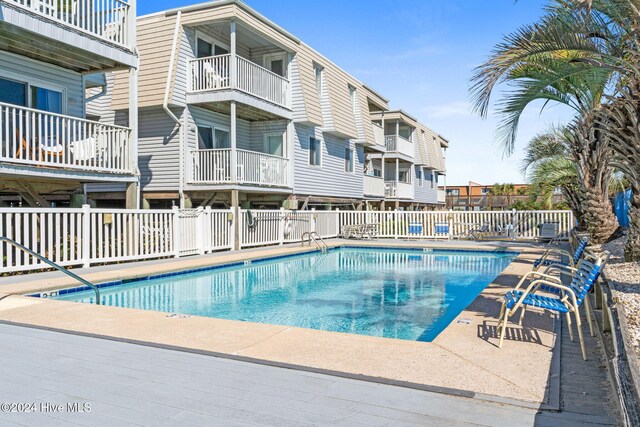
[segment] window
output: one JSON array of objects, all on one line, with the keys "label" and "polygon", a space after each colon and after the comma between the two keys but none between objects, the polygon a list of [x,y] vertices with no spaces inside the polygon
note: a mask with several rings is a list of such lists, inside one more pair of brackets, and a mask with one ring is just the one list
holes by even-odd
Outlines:
[{"label": "window", "polygon": [[285,156],[284,155],[284,139],[282,133],[274,133],[270,134],[265,134],[264,148],[264,152],[273,155],[281,157]]},{"label": "window", "polygon": [[452,196],[459,196],[460,194],[460,190],[458,189],[447,189],[446,194]]},{"label": "window", "polygon": [[27,106],[27,84],[7,79],[0,78],[0,102],[2,102],[22,106]]},{"label": "window", "polygon": [[491,189],[486,187],[481,189],[481,193],[482,195],[486,195],[490,193]]},{"label": "window", "polygon": [[213,128],[207,127],[197,126],[198,134],[198,149],[213,149],[214,147],[213,132]]},{"label": "window", "polygon": [[404,124],[400,124],[398,130],[399,137],[400,136],[404,138],[404,139],[409,140],[411,139],[412,128],[408,125]]},{"label": "window", "polygon": [[309,165],[316,166],[321,166],[321,141],[313,137],[310,137],[309,146]]},{"label": "window", "polygon": [[318,93],[318,95],[321,95],[322,91],[322,90],[323,68],[318,65],[314,65],[314,69],[316,86]]},{"label": "window", "polygon": [[213,55],[213,44],[207,41],[200,38],[198,38],[197,41],[197,48],[196,57],[198,58],[209,57]]},{"label": "window", "polygon": [[60,92],[35,86],[31,86],[31,108],[33,108],[53,113],[62,114],[62,93]]},{"label": "window", "polygon": [[279,76],[286,77],[286,53],[276,53],[272,54],[264,55],[264,66],[271,71]]},{"label": "window", "polygon": [[374,168],[373,171],[373,176],[376,177],[382,177],[382,172],[380,168]]},{"label": "window", "polygon": [[423,186],[423,174],[421,168],[418,167],[416,170],[416,178],[418,186],[421,187]]},{"label": "window", "polygon": [[226,148],[230,148],[230,136],[229,131],[224,130],[215,128],[215,148],[221,149]]},{"label": "window", "polygon": [[432,173],[432,177],[433,176],[431,188],[435,188],[437,186],[438,182],[438,174],[436,173]]},{"label": "window", "polygon": [[199,58],[208,57],[227,54],[229,53],[229,47],[215,40],[209,36],[205,34],[198,31],[196,34],[196,57]]},{"label": "window", "polygon": [[356,110],[356,101],[357,103],[356,94],[356,88],[350,85],[348,85],[349,92],[350,98],[351,103],[354,114],[355,114]]},{"label": "window", "polygon": [[349,173],[353,173],[354,172],[353,149],[346,147],[345,150],[345,172]]},{"label": "window", "polygon": [[406,171],[399,171],[399,181],[405,183],[410,183],[409,178],[408,180],[409,176],[408,171],[404,170]]},{"label": "window", "polygon": [[197,126],[198,134],[198,149],[219,149],[230,148],[230,141],[229,132],[225,130],[216,128],[209,126]]}]

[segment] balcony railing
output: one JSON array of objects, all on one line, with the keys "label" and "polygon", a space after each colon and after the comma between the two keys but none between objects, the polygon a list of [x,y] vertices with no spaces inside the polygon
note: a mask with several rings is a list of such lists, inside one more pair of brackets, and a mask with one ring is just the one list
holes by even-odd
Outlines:
[{"label": "balcony railing", "polygon": [[83,119],[8,104],[0,103],[0,161],[34,166],[51,167],[97,172],[119,173],[128,174],[133,172],[130,160],[130,142],[131,130],[120,126],[108,125]]},{"label": "balcony railing", "polygon": [[364,196],[385,197],[385,185],[384,180],[380,177],[365,175],[364,178]]},{"label": "balcony railing", "polygon": [[395,152],[406,155],[410,157],[414,157],[414,150],[412,142],[400,136],[396,135],[386,135],[385,138],[385,143],[386,151],[391,152]]},{"label": "balcony railing", "polygon": [[[263,153],[244,150],[236,150],[237,166],[237,183],[285,187],[289,187],[289,163],[288,159]],[[191,172],[190,183],[197,184],[217,184],[232,183],[231,168],[231,157],[234,151],[230,149],[206,149],[204,150],[192,150],[190,154],[191,164]]]},{"label": "balcony railing", "polygon": [[437,198],[438,203],[445,203],[446,201],[446,194],[445,190],[438,189]]},{"label": "balcony railing", "polygon": [[190,60],[190,82],[189,91],[194,92],[202,92],[229,89],[236,89],[283,107],[288,107],[289,81],[283,77],[276,74],[271,71],[241,57],[237,56],[235,66],[236,71],[233,76],[231,70],[232,58],[230,54],[209,57]]},{"label": "balcony railing", "polygon": [[385,197],[389,198],[398,199],[414,199],[414,189],[413,184],[409,183],[400,182],[396,183],[395,181],[389,181],[385,183]]},{"label": "balcony railing", "polygon": [[42,16],[62,24],[87,33],[107,41],[130,48],[131,42],[129,34],[129,15],[130,3],[120,0],[8,0],[12,3],[37,15]]}]

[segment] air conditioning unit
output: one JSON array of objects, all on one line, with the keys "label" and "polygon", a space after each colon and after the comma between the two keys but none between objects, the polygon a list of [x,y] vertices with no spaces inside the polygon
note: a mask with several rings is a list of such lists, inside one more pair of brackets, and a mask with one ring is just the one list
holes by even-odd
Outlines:
[{"label": "air conditioning unit", "polygon": [[283,202],[283,208],[284,208],[288,210],[298,210],[298,200],[296,199],[288,199]]}]

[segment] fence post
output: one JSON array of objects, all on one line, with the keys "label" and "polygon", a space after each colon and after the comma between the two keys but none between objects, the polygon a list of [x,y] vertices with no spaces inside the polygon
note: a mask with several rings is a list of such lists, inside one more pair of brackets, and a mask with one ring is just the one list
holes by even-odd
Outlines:
[{"label": "fence post", "polygon": [[196,239],[200,255],[204,255],[206,253],[206,249],[207,241],[210,240],[208,237],[212,232],[211,227],[206,225],[211,222],[208,220],[210,213],[210,207],[207,206],[204,210],[200,207],[198,209],[198,219],[196,228],[197,238]]},{"label": "fence post", "polygon": [[515,241],[517,238],[516,226],[517,216],[517,211],[514,207],[514,209],[512,209],[512,214],[511,225],[512,229],[511,231],[512,235],[512,239]]},{"label": "fence post", "polygon": [[399,215],[399,211],[397,209],[393,211],[394,217],[394,238],[397,240],[399,237],[399,229],[400,229],[399,225],[399,221],[398,219]]},{"label": "fence post", "polygon": [[176,258],[180,257],[180,226],[179,209],[176,205],[172,207],[173,219],[173,234],[172,238],[174,245],[174,255]]},{"label": "fence post", "polygon": [[310,223],[310,233],[317,232],[317,219],[318,215],[315,208],[313,208],[311,209],[312,213]]},{"label": "fence post", "polygon": [[90,205],[84,204],[82,208],[82,263],[84,268],[90,267],[91,263],[91,242],[90,235],[91,237],[90,223],[91,225],[90,217],[91,213],[90,209]]},{"label": "fence post", "polygon": [[335,217],[337,230],[337,236],[335,237],[342,237],[341,228],[341,222],[340,209],[338,208],[335,209],[336,215]]},{"label": "fence post", "polygon": [[453,210],[451,209],[449,209],[447,217],[448,221],[448,240],[451,240],[453,235]]},{"label": "fence post", "polygon": [[286,219],[285,210],[283,207],[280,207],[280,212],[278,224],[278,244],[283,246],[284,242],[284,228]]},{"label": "fence post", "polygon": [[243,220],[241,217],[241,208],[239,206],[231,208],[233,216],[232,226],[234,231],[233,230],[232,250],[241,250],[242,240],[243,236],[242,235],[244,227]]}]

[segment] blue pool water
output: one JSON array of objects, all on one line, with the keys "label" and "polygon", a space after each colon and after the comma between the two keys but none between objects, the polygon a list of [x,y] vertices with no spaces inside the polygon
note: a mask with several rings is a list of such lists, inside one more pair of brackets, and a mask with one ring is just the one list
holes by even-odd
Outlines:
[{"label": "blue pool water", "polygon": [[[135,282],[101,289],[101,300],[105,305],[291,326],[410,340],[431,341],[515,258],[516,253],[456,252],[391,249],[340,248],[324,254],[313,253],[194,273]],[[67,293],[56,299],[89,303],[94,301],[93,291]]]}]

